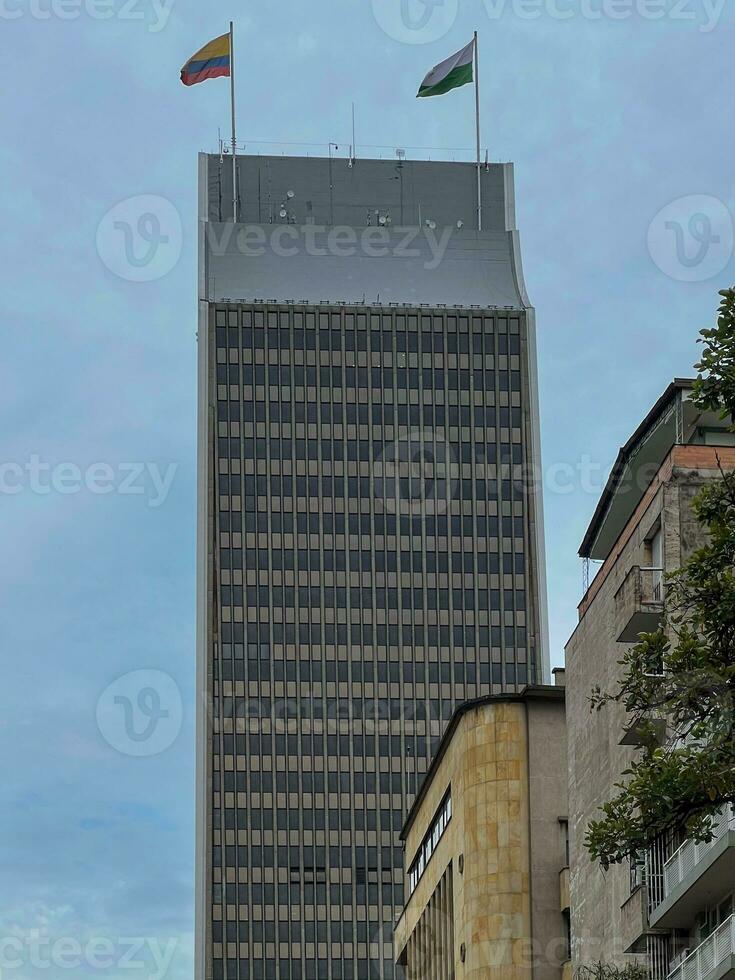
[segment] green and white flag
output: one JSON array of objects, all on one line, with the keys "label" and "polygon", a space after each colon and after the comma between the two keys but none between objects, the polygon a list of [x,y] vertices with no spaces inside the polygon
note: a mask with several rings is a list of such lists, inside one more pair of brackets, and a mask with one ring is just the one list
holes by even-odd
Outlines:
[{"label": "green and white flag", "polygon": [[446,93],[453,89],[472,82],[473,78],[473,63],[475,44],[474,39],[465,47],[441,63],[435,66],[427,75],[422,83],[416,97],[427,97],[441,95]]}]

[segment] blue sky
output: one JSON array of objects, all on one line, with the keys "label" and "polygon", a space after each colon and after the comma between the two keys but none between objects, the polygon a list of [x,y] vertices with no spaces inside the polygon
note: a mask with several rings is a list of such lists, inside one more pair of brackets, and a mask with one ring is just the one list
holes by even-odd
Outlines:
[{"label": "blue sky", "polygon": [[[6,978],[82,976],[130,977],[124,959],[141,964],[134,976],[182,979],[192,976],[195,423],[195,252],[196,152],[217,146],[218,127],[230,126],[226,80],[183,88],[178,68],[199,46],[237,21],[239,139],[266,150],[259,140],[348,143],[352,100],[357,104],[358,145],[385,144],[385,156],[398,146],[471,147],[473,138],[471,90],[416,103],[415,89],[427,70],[481,31],[484,142],[493,160],[515,160],[518,217],[528,289],[537,311],[544,463],[553,469],[546,496],[552,663],[558,663],[575,618],[583,577],[576,550],[613,455],[672,377],[690,373],[697,331],[712,321],[719,288],[735,280],[732,98],[733,0],[445,0],[420,24],[423,3],[407,0],[412,29],[400,19],[401,0],[273,0],[212,6],[179,0],[0,0],[3,37],[2,237],[4,352],[0,367],[2,441],[4,708],[0,722],[3,787],[0,811],[0,968]],[[182,222],[172,269],[152,282],[130,281],[103,262],[111,209],[140,195],[164,197]],[[135,738],[163,710],[169,712],[152,744]],[[124,680],[130,671],[145,671],[142,688]],[[137,720],[121,729],[121,704]],[[580,466],[594,474],[589,487],[577,475]]]}]

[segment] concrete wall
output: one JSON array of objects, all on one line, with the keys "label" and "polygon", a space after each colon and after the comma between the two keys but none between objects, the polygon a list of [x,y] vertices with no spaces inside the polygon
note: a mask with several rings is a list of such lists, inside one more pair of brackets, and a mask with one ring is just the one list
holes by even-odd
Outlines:
[{"label": "concrete wall", "polygon": [[433,161],[359,160],[351,167],[346,159],[242,155],[237,158],[240,207],[236,226],[232,221],[231,160],[202,154],[207,205],[203,245],[207,268],[205,295],[212,301],[280,301],[305,303],[432,304],[528,308],[515,219],[513,165],[493,164],[481,171],[483,190],[483,231],[477,228],[477,171],[473,164]]},{"label": "concrete wall", "polygon": [[[299,225],[307,223],[350,226],[377,225],[376,212],[390,214],[394,225],[417,225],[430,218],[439,226],[454,225],[458,219],[475,228],[477,202],[476,165],[462,162],[359,158],[352,167],[344,157],[237,154],[239,221],[259,223],[278,222],[282,204]],[[515,227],[515,208],[512,194],[513,164],[494,163],[481,170],[484,230],[507,230]],[[232,161],[205,154],[207,163],[208,221],[228,221],[232,214]]]},{"label": "concrete wall", "polygon": [[[605,873],[591,861],[584,845],[584,836],[590,820],[599,816],[599,807],[611,797],[613,785],[634,757],[634,748],[618,745],[624,730],[625,712],[615,703],[600,712],[590,712],[590,695],[597,684],[604,690],[615,690],[620,672],[618,662],[624,651],[623,645],[617,643],[615,594],[632,566],[648,564],[644,539],[666,507],[668,528],[675,522],[676,495],[669,485],[659,488],[636,523],[628,540],[566,646],[566,683],[569,760],[570,877],[572,937],[572,958],[574,966],[602,961],[623,965],[631,959],[624,955],[621,908],[630,898],[629,865],[613,867]],[[670,549],[666,546],[664,561],[668,563]]]},{"label": "concrete wall", "polygon": [[634,758],[636,749],[619,744],[625,729],[625,711],[617,705],[609,705],[600,712],[591,713],[589,701],[594,686],[613,692],[620,679],[619,661],[626,647],[616,641],[619,623],[614,596],[632,566],[650,564],[645,540],[660,518],[663,522],[665,571],[675,571],[704,539],[691,508],[692,500],[703,484],[717,476],[713,449],[685,445],[675,448],[596,577],[580,606],[580,622],[566,646],[566,683],[569,762],[570,874],[573,966],[602,960],[622,965],[634,958],[624,952],[636,938],[640,940],[647,927],[645,894],[631,893],[628,862],[604,872],[591,861],[583,843],[589,820],[600,817],[599,807],[613,796],[615,783]]},{"label": "concrete wall", "polygon": [[560,818],[567,818],[567,744],[566,729],[557,704],[534,700],[527,705],[529,767],[532,922],[535,960],[534,980],[559,980],[559,964],[566,958],[566,932],[561,914],[560,873],[566,864],[565,837]]}]

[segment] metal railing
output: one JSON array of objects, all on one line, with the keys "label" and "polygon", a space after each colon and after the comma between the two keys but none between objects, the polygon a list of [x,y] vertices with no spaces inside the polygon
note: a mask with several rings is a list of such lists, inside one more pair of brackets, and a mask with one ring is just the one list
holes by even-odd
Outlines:
[{"label": "metal railing", "polygon": [[641,602],[646,603],[658,603],[663,601],[663,568],[659,567],[640,567],[639,570],[640,575],[639,580],[639,591]]},{"label": "metal railing", "polygon": [[648,896],[648,909],[649,915],[659,905],[663,902],[665,895],[665,866],[670,850],[670,834],[658,836],[646,854],[646,861],[645,874]]},{"label": "metal railing", "polygon": [[617,601],[629,602],[632,600],[645,605],[662,602],[664,597],[664,569],[660,567],[635,565],[630,567],[621,585],[617,591],[615,597]]},{"label": "metal railing", "polygon": [[688,956],[669,973],[668,980],[706,980],[724,960],[735,954],[735,915],[731,915]]},{"label": "metal railing", "polygon": [[662,899],[669,896],[695,868],[702,859],[715,845],[719,839],[731,829],[735,830],[735,807],[729,805],[721,810],[718,815],[714,818],[712,828],[714,836],[710,842],[697,843],[692,840],[686,840],[673,855],[664,863],[664,894]]},{"label": "metal railing", "polygon": [[649,974],[650,980],[667,980],[668,972],[668,966],[670,959],[670,940],[668,936],[663,935],[649,934],[646,938],[646,948]]}]

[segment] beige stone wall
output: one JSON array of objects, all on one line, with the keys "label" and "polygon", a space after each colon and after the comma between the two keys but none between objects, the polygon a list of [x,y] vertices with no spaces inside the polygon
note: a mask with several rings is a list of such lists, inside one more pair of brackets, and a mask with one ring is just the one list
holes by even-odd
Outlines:
[{"label": "beige stone wall", "polygon": [[620,674],[619,661],[627,647],[616,641],[618,623],[614,597],[631,566],[650,564],[645,542],[653,525],[662,517],[664,532],[664,566],[668,572],[678,568],[694,548],[702,544],[702,535],[691,511],[691,501],[702,484],[716,474],[710,469],[697,469],[702,453],[713,455],[711,450],[682,446],[669,458],[666,479],[648,499],[646,507],[639,509],[620,539],[626,541],[613,561],[608,561],[598,575],[603,575],[580,606],[582,617],[566,648],[566,682],[569,761],[570,873],[571,907],[574,965],[602,960],[621,965],[632,960],[624,951],[641,931],[641,896],[631,894],[628,862],[604,872],[590,860],[583,843],[588,821],[599,816],[599,807],[611,797],[614,785],[635,756],[634,748],[619,745],[625,726],[625,712],[614,704],[600,712],[590,713],[589,699],[594,686],[599,684],[603,690],[615,690]]},{"label": "beige stone wall", "polygon": [[[406,841],[407,866],[411,862],[451,781],[453,816],[403,914],[396,931],[396,951],[402,951],[443,875],[451,863],[454,913],[455,975],[470,980],[560,980],[562,955],[551,970],[545,961],[534,970],[534,952],[545,950],[549,937],[564,933],[559,906],[558,874],[564,863],[559,842],[558,817],[566,812],[563,750],[564,714],[562,702],[532,707],[538,727],[530,742],[525,703],[484,704],[463,715],[433,779]],[[531,820],[530,787],[544,811]],[[554,757],[540,766],[539,757],[545,742]],[[534,910],[542,936],[536,938],[533,928]],[[561,790],[551,788],[555,773]],[[532,856],[531,841],[536,840],[538,851]],[[533,760],[533,772],[529,772],[529,760]],[[532,861],[536,882],[532,884]]]},{"label": "beige stone wall", "polygon": [[567,930],[560,911],[564,904],[560,886],[560,872],[566,865],[565,833],[559,820],[567,818],[567,737],[563,714],[560,705],[543,701],[532,701],[528,704],[529,758],[529,778],[532,898],[532,929],[534,940],[534,980],[559,980],[561,966],[567,955]]},{"label": "beige stone wall", "polygon": [[456,906],[456,938],[466,944],[466,958],[461,975],[470,978],[521,980],[531,975],[524,963],[531,934],[530,903],[530,859],[527,739],[524,706],[519,704],[499,704],[490,712],[474,711],[465,718],[466,750],[460,763],[464,787],[462,806],[464,817],[464,875]]}]

